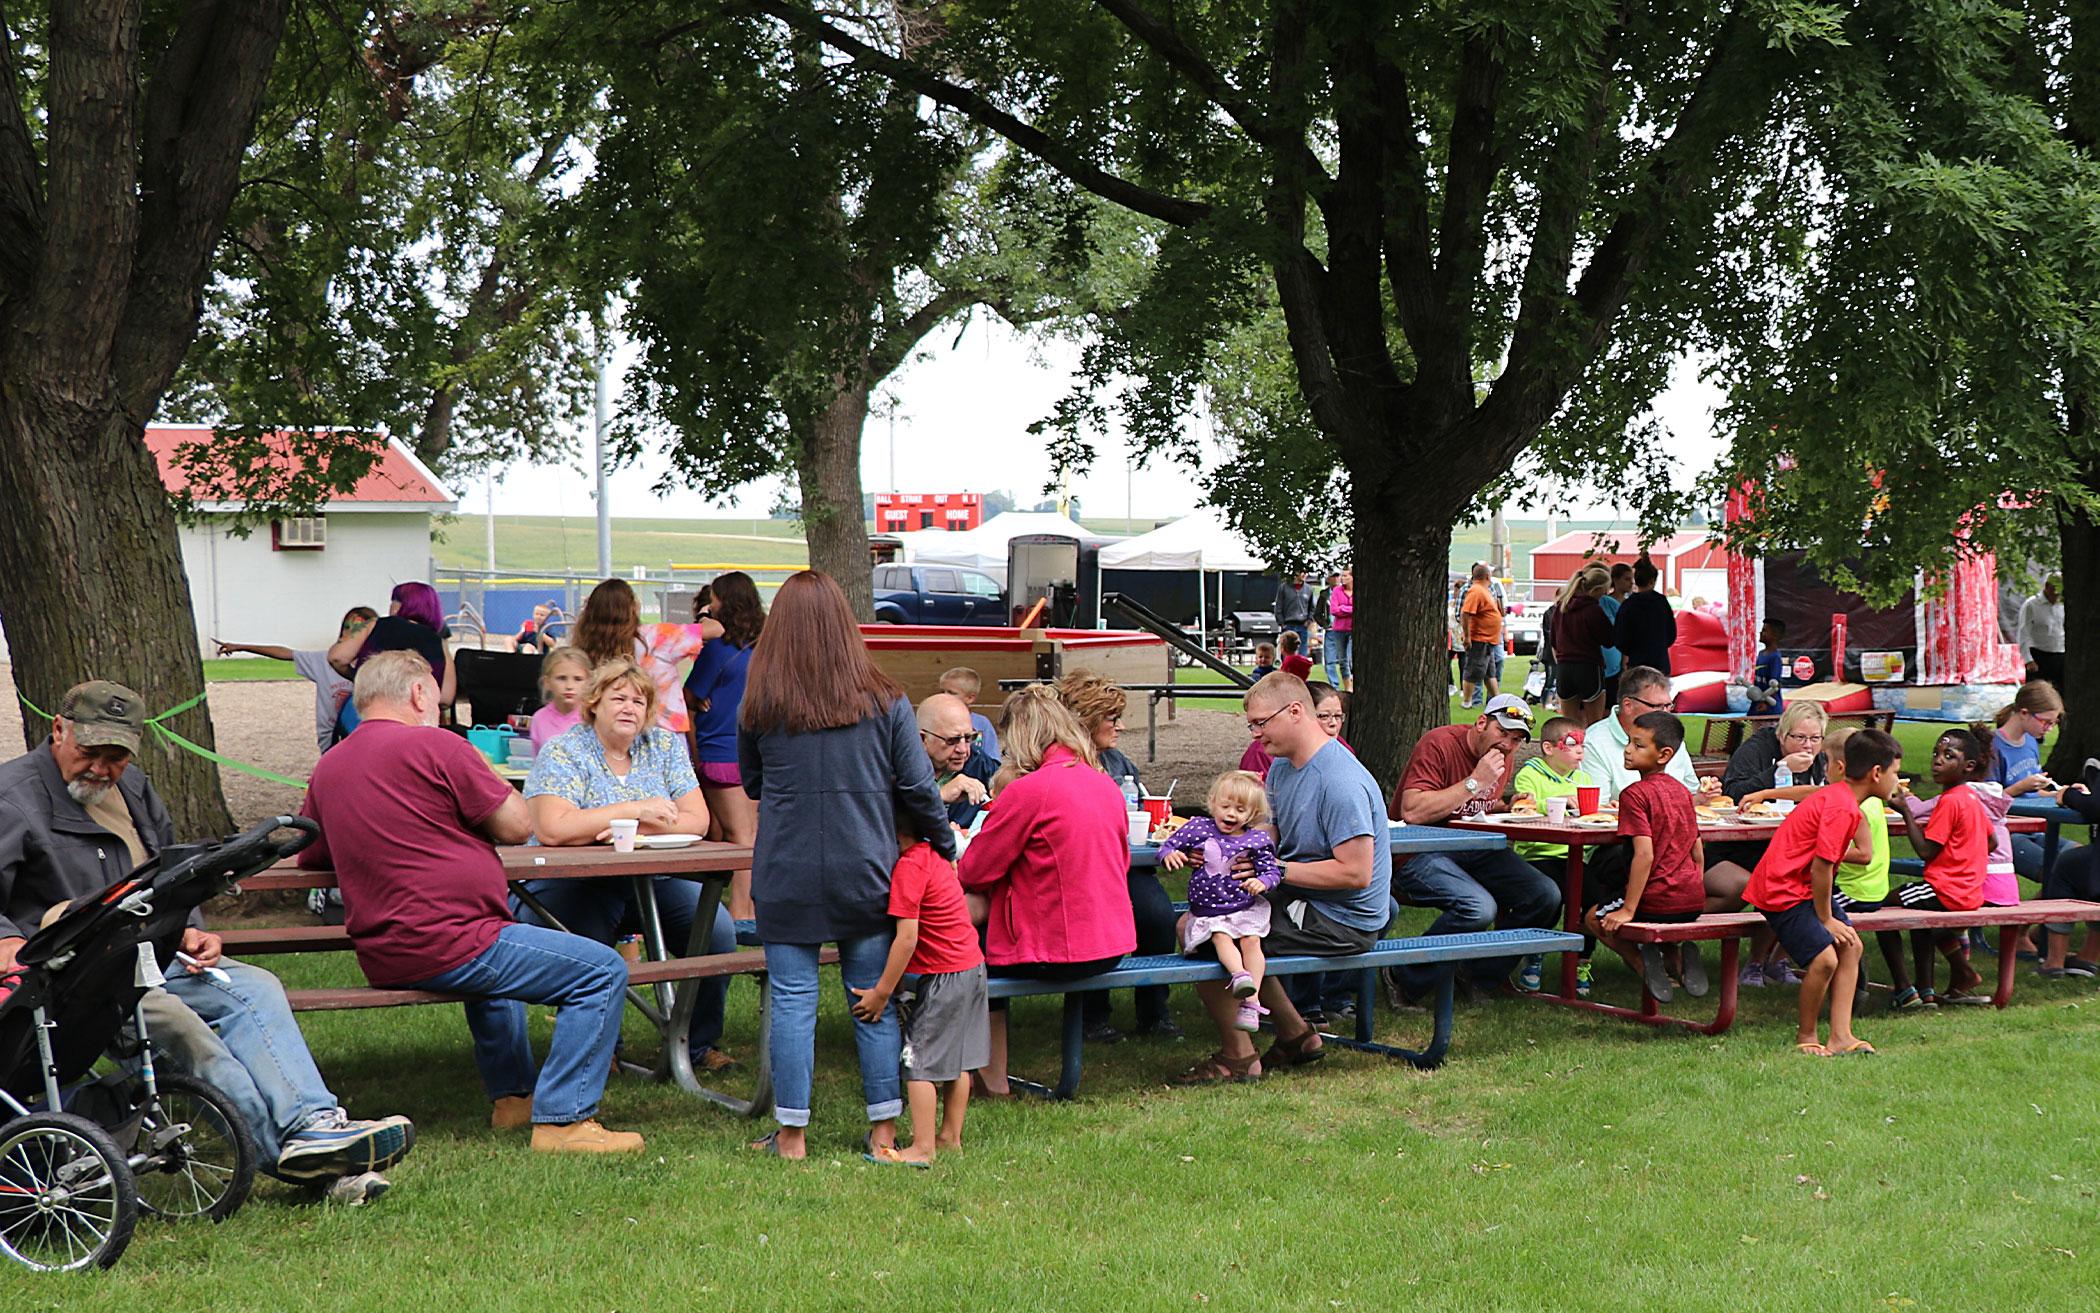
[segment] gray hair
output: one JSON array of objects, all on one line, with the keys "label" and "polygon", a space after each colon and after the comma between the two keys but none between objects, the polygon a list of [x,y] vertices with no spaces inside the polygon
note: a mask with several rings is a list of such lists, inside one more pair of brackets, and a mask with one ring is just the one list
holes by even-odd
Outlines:
[{"label": "gray hair", "polygon": [[1619,690],[1622,697],[1630,693],[1636,696],[1658,688],[1668,691],[1671,687],[1671,677],[1655,668],[1646,666],[1632,666],[1620,675]]},{"label": "gray hair", "polygon": [[380,703],[408,704],[417,682],[426,681],[436,684],[427,659],[417,652],[408,650],[395,650],[381,653],[368,659],[357,672],[353,686],[352,699],[354,706],[361,715],[369,706]]}]

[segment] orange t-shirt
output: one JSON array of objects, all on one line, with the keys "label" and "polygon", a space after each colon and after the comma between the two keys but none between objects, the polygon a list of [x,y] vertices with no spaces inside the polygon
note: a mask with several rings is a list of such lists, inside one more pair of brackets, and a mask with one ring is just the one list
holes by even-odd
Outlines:
[{"label": "orange t-shirt", "polygon": [[1485,585],[1475,583],[1469,589],[1463,601],[1461,611],[1466,642],[1470,644],[1480,643],[1499,644],[1502,639],[1503,617],[1502,609],[1497,605],[1491,592]]}]

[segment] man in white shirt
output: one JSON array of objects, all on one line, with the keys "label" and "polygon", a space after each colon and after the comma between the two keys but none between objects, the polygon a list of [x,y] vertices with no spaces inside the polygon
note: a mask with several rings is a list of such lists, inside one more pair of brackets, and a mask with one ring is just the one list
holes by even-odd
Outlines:
[{"label": "man in white shirt", "polygon": [[[1589,727],[1580,770],[1599,786],[1603,802],[1614,801],[1622,789],[1639,779],[1638,773],[1625,768],[1623,757],[1634,720],[1653,711],[1672,711],[1674,704],[1670,677],[1651,667],[1635,666],[1622,672],[1619,682],[1619,700],[1614,714]],[[1666,762],[1665,771],[1695,793],[1702,790],[1688,751],[1678,751]]]},{"label": "man in white shirt", "polygon": [[2021,608],[2017,640],[2028,678],[2045,680],[2060,688],[2064,677],[2064,612],[2060,589],[2060,576],[2052,574],[2045,580],[2040,594],[2029,597]]}]

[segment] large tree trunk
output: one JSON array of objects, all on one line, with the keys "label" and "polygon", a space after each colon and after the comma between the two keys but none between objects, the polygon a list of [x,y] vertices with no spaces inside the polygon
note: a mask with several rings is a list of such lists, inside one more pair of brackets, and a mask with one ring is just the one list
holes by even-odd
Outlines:
[{"label": "large tree trunk", "polygon": [[[114,414],[73,411],[23,396],[22,381],[9,377],[0,411],[0,485],[35,491],[33,496],[11,499],[11,512],[0,517],[0,601],[18,694],[28,703],[55,715],[65,689],[90,678],[112,679],[136,689],[153,716],[189,700],[204,688],[188,581],[180,559],[176,520],[138,426]],[[171,808],[180,837],[217,837],[232,828],[214,764],[184,751],[170,750],[149,733],[139,761]],[[208,706],[202,705],[169,721],[169,729],[208,748],[214,741]],[[24,707],[25,740],[31,748],[48,736],[50,725]]]},{"label": "large tree trunk", "polygon": [[844,590],[858,618],[865,624],[873,622],[871,561],[865,522],[860,467],[862,434],[868,410],[868,389],[863,383],[843,380],[833,400],[798,436],[796,460],[802,512],[811,567],[833,576]]},{"label": "large tree trunk", "polygon": [[2059,728],[2049,764],[2051,777],[2067,783],[2078,780],[2086,758],[2100,756],[2100,669],[2100,525],[2083,512],[2060,512],[2060,536],[2065,624],[2064,699],[2067,712]]},{"label": "large tree trunk", "polygon": [[1370,504],[1375,500],[1359,492],[1352,546],[1357,598],[1353,660],[1357,692],[1351,706],[1349,737],[1359,756],[1390,796],[1417,740],[1431,728],[1449,721],[1446,608],[1450,526],[1429,522],[1407,506]]}]

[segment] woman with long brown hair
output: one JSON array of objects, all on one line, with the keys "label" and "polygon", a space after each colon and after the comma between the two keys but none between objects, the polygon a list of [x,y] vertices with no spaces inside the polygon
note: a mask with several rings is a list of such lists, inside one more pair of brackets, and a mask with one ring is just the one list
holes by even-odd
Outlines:
[{"label": "woman with long brown hair", "polygon": [[[717,576],[708,587],[710,618],[720,633],[710,632],[686,679],[683,693],[692,717],[695,767],[710,811],[710,838],[748,846],[756,837],[757,807],[744,792],[737,762],[737,723],[748,676],[750,656],[766,621],[757,588],[747,573],[736,571]],[[736,919],[751,919],[750,873],[735,873],[730,890],[730,908]]]},{"label": "woman with long brown hair", "polygon": [[[874,664],[841,587],[822,572],[802,571],[784,582],[750,657],[739,721],[738,762],[744,791],[759,804],[751,890],[767,963],[777,1129],[754,1146],[793,1160],[806,1156],[818,994],[818,953],[824,943],[837,942],[848,1003],[880,981],[894,936],[888,909],[891,871],[898,858],[900,827],[952,861],[956,845],[912,708],[900,687]],[[895,1120],[903,1109],[899,1070],[901,1044],[895,1010],[886,1006],[877,1021],[853,1020],[870,1130],[867,1151],[879,1160],[895,1142]]]},{"label": "woman with long brown hair", "polygon": [[635,662],[648,674],[658,691],[658,723],[682,739],[688,735],[690,723],[680,685],[683,665],[701,652],[705,638],[700,624],[641,623],[639,603],[628,582],[611,577],[598,584],[590,594],[570,636],[570,643],[584,651],[594,668],[615,660]]}]

